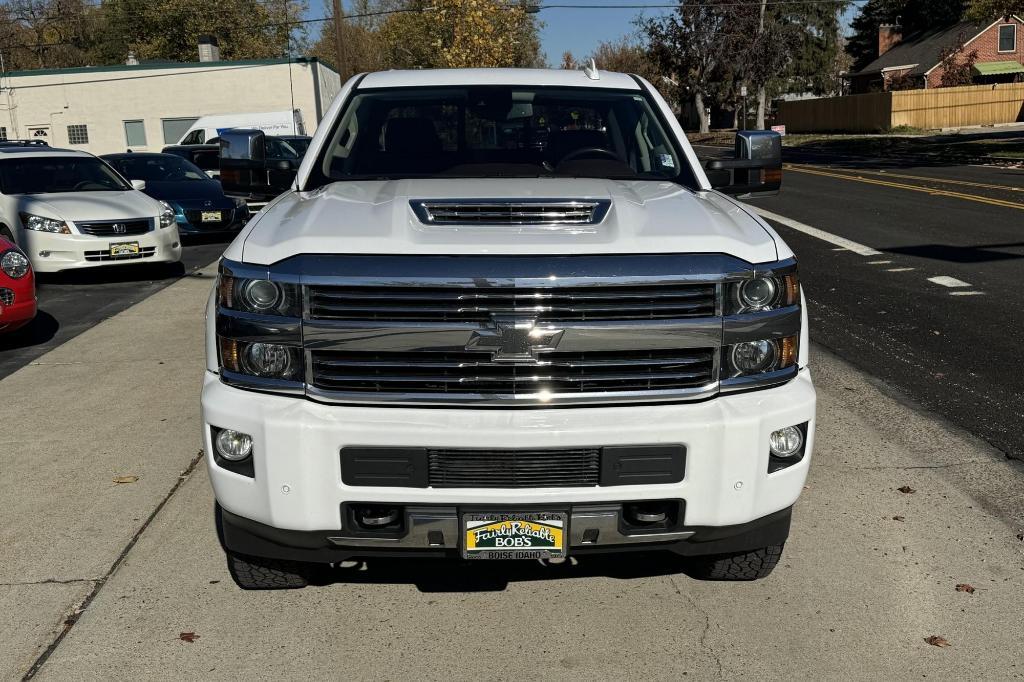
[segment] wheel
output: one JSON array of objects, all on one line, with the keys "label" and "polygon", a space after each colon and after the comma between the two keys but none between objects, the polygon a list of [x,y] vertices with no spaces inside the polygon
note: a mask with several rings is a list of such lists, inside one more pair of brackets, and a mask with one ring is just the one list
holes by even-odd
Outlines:
[{"label": "wheel", "polygon": [[748,581],[768,577],[781,558],[784,545],[779,544],[745,552],[692,558],[687,571],[692,577],[705,580],[736,581]]},{"label": "wheel", "polygon": [[308,567],[302,563],[244,556],[228,552],[227,559],[229,573],[240,588],[251,590],[294,589],[306,587],[308,583],[307,573]]}]

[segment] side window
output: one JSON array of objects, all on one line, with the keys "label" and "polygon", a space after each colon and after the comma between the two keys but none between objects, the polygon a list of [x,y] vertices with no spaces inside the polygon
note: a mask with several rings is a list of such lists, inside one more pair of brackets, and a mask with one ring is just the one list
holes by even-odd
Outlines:
[{"label": "side window", "polygon": [[73,124],[67,126],[67,131],[69,144],[76,145],[85,144],[89,143],[87,124]]},{"label": "side window", "polygon": [[203,129],[197,129],[188,134],[182,141],[182,144],[202,144],[205,138]]}]

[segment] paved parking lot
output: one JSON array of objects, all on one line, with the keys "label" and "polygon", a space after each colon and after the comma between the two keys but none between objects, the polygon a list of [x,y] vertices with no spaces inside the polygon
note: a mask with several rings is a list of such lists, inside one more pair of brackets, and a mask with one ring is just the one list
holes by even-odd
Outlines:
[{"label": "paved parking lot", "polygon": [[[0,542],[5,549],[0,574],[0,670],[6,679],[172,679],[282,677],[373,679],[558,678],[746,679],[895,677],[1024,679],[1021,615],[1024,611],[1024,469],[983,442],[907,404],[904,398],[817,346],[811,352],[819,394],[819,429],[816,456],[783,562],[770,579],[746,584],[705,583],[688,578],[677,560],[659,555],[584,557],[565,565],[513,564],[486,565],[382,560],[341,567],[321,585],[294,592],[249,593],[235,588],[228,575],[212,527],[212,495],[198,458],[203,306],[214,274],[210,268],[173,283],[0,380],[8,404],[0,454]],[[122,349],[115,363],[108,356],[112,343]],[[946,639],[948,647],[929,645],[932,635]]]}]

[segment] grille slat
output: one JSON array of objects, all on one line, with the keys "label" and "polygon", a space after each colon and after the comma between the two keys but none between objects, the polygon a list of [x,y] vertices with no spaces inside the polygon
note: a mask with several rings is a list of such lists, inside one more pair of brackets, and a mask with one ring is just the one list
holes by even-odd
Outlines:
[{"label": "grille slat", "polygon": [[546,487],[591,487],[600,484],[600,451],[596,449],[554,450],[497,450],[481,451],[428,449],[429,483],[431,487],[445,488],[472,487],[499,488]]},{"label": "grille slat", "polygon": [[[74,224],[81,233],[94,236],[109,237],[119,237],[143,234],[151,230],[151,221],[147,219],[139,220],[83,222]],[[121,226],[124,230],[119,232],[115,225]]]},{"label": "grille slat", "polygon": [[555,289],[533,288],[495,288],[482,292],[474,289],[397,287],[391,288],[310,286],[310,319],[318,320],[449,322],[456,321],[489,322],[494,314],[534,314],[538,322],[612,320],[682,319],[714,316],[716,311],[716,291],[713,284],[672,284],[628,287],[559,287]]},{"label": "grille slat", "polygon": [[11,306],[15,303],[15,293],[13,290],[6,288],[0,288],[0,304]]},{"label": "grille slat", "polygon": [[111,256],[110,251],[106,250],[84,251],[85,261],[100,261],[104,262],[109,261],[136,260],[151,257],[155,254],[156,247],[142,247],[139,253],[133,254],[124,254],[116,256]]}]

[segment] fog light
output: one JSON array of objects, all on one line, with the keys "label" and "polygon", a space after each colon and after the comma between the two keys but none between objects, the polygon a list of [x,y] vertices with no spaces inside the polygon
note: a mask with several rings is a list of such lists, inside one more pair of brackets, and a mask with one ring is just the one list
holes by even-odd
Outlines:
[{"label": "fog light", "polygon": [[222,458],[231,461],[240,461],[250,456],[252,451],[252,439],[250,435],[228,429],[224,429],[217,433],[215,441],[217,452]]},{"label": "fog light", "polygon": [[789,426],[772,432],[769,437],[770,451],[773,456],[785,459],[795,457],[800,453],[803,446],[804,440],[803,432],[797,426]]}]

